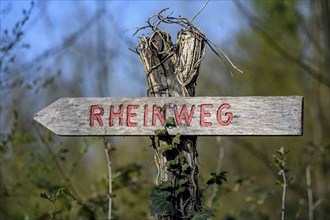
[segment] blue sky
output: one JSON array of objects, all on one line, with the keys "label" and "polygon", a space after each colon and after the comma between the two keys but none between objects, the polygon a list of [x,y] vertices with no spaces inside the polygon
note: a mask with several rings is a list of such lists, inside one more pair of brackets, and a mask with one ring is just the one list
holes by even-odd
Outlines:
[{"label": "blue sky", "polygon": [[[149,16],[157,13],[164,8],[170,8],[166,13],[172,13],[176,17],[180,16],[191,19],[201,8],[206,1],[105,1],[103,4],[98,1],[65,1],[36,1],[34,9],[28,23],[24,28],[25,34],[22,43],[27,43],[31,45],[28,50],[19,48],[15,51],[18,55],[21,62],[28,64],[46,51],[59,45],[69,36],[77,30],[94,15],[101,5],[106,9],[106,13],[103,19],[104,25],[109,25],[105,38],[110,49],[115,47],[118,52],[117,56],[110,58],[113,60],[112,83],[106,93],[112,96],[139,96],[144,95],[145,89],[141,83],[144,77],[142,66],[140,63],[138,67],[127,65],[128,59],[132,58],[132,53],[127,49],[137,45],[138,38],[143,32],[139,33],[136,37],[132,36],[136,28],[144,25]],[[237,11],[233,2],[228,0],[222,0],[220,1],[210,1],[205,8],[194,21],[194,24],[200,28],[211,41],[228,51],[236,33],[244,26],[244,21],[241,15]],[[30,7],[30,1],[6,1],[1,1],[1,35],[5,29],[11,30],[17,21],[23,17],[22,10]],[[64,79],[71,80],[76,77],[69,73],[73,71],[70,59],[59,53],[58,55],[63,57],[60,66],[64,69],[63,74]],[[86,92],[85,96],[95,96],[99,95],[93,89],[92,77],[88,76],[88,71],[95,71],[85,63],[87,69],[85,75],[87,75],[84,87]],[[143,90],[143,93],[137,93],[129,91],[121,86],[121,83],[131,80],[132,74],[137,69],[141,77],[137,80],[132,80],[132,86],[133,90]],[[172,40],[174,40],[179,27],[174,28],[164,27],[172,36]],[[43,65],[49,64],[54,66],[58,65],[58,60],[52,58],[43,61]],[[92,27],[84,34],[89,35],[95,35],[95,27]],[[85,57],[92,56],[99,56],[92,52]],[[138,63],[138,56],[134,56],[135,62]],[[34,76],[38,73],[32,69]],[[79,54],[79,45],[76,50]],[[31,76],[26,73],[26,77]],[[115,87],[119,88],[110,90]],[[84,35],[80,38],[84,39]]]},{"label": "blue sky", "polygon": [[[116,21],[121,24],[122,31],[144,25],[146,20],[149,16],[158,12],[164,8],[169,8],[168,12],[173,12],[174,17],[180,15],[191,19],[204,4],[204,1],[113,1],[106,1],[106,7]],[[203,30],[204,33],[217,43],[225,42],[235,34],[240,28],[242,23],[244,22],[236,10],[232,1],[226,1],[210,1],[202,13],[195,19],[194,23]],[[43,19],[39,19],[40,14],[40,10],[43,10],[40,2],[36,2],[36,5],[29,22],[26,28],[27,30],[24,40],[30,43],[32,47],[28,57],[36,55],[62,40],[63,35],[59,34],[53,34],[51,39],[49,36],[49,31]],[[88,8],[82,16],[82,20],[87,18],[93,15],[97,8],[96,1],[79,1],[79,7],[76,1],[47,1],[48,7],[49,19],[54,29],[60,29],[64,22],[71,20],[71,17],[76,16],[80,6]],[[1,32],[5,29],[11,29],[15,24],[16,20],[22,17],[22,10],[29,7],[31,1],[11,1],[1,0],[1,11],[9,8],[9,13],[1,13]],[[132,34],[133,30],[121,33],[133,39]],[[71,29],[74,30],[74,25]]]}]

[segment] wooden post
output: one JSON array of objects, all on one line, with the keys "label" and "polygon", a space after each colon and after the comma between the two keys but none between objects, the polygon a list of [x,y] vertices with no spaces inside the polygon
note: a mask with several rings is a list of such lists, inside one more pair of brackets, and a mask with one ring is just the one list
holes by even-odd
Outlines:
[{"label": "wooden post", "polygon": [[[186,97],[195,95],[196,80],[198,75],[201,61],[205,53],[205,36],[200,32],[189,28],[179,31],[176,45],[173,44],[169,35],[155,27],[153,34],[149,37],[143,36],[140,40],[138,47],[140,58],[143,64],[148,86],[148,96],[157,97]],[[155,141],[152,137],[156,152],[155,155],[155,161],[158,168],[160,183],[170,182],[175,186],[181,180],[188,180],[184,191],[172,196],[171,202],[175,209],[173,214],[166,213],[156,214],[159,220],[165,220],[181,219],[186,217],[193,212],[200,212],[202,208],[198,184],[198,179],[199,171],[197,161],[198,154],[196,148],[196,142],[197,136],[182,136],[180,144],[176,145],[176,150],[163,156],[159,151],[160,147],[172,144],[168,138],[160,137]],[[183,161],[190,166],[184,168],[180,167],[172,171],[166,166],[166,162],[171,160],[179,155],[183,155]],[[158,184],[158,179],[155,183]]]}]

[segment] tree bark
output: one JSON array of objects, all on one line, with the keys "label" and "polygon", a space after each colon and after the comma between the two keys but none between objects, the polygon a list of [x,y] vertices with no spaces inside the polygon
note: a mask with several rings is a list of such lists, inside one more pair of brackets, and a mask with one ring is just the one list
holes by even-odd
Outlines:
[{"label": "tree bark", "polygon": [[[143,36],[140,40],[138,47],[140,58],[143,65],[146,76],[148,88],[148,96],[157,97],[182,97],[195,95],[196,81],[199,71],[201,61],[205,54],[205,35],[190,28],[185,28],[178,33],[177,39],[177,43],[173,44],[168,34],[156,28],[151,36],[147,37]],[[201,212],[201,200],[198,187],[198,176],[199,174],[197,160],[198,154],[196,148],[196,136],[182,136],[179,144],[175,145],[176,151],[167,152],[165,155],[159,154],[159,147],[172,144],[168,137],[158,137],[157,140],[153,141],[155,150],[155,160],[158,171],[158,176],[156,181],[156,185],[169,181],[176,187],[180,180],[187,180],[186,186],[184,191],[176,194],[172,197],[171,202],[175,209],[175,214],[161,213],[157,213],[157,219],[162,220],[170,220],[186,218],[194,212]],[[179,155],[183,155],[180,160],[182,160],[189,166],[184,168],[180,167],[173,172],[165,163],[174,159]],[[151,138],[155,140],[155,136]]]}]

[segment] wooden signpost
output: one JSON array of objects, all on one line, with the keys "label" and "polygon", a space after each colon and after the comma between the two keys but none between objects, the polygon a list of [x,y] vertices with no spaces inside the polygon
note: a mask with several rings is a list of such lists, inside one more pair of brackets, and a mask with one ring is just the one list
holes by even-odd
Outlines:
[{"label": "wooden signpost", "polygon": [[[170,191],[166,191],[168,186],[162,189],[162,193],[151,199],[152,203],[151,213],[156,215],[158,220],[168,220],[187,219],[193,213],[202,214],[201,194],[198,185],[198,155],[196,142],[199,135],[303,135],[303,96],[275,96],[266,97],[262,96],[248,97],[195,97],[196,81],[198,76],[201,61],[205,56],[205,44],[209,45],[214,53],[225,63],[228,68],[238,70],[221,50],[217,51],[210,45],[213,45],[197,27],[191,23],[196,16],[190,20],[181,17],[163,16],[164,9],[160,13],[149,18],[147,26],[137,29],[151,28],[153,32],[150,36],[142,36],[136,50],[144,67],[148,88],[148,97],[134,98],[61,98],[36,114],[34,119],[56,134],[64,136],[135,136],[139,135],[152,136],[152,145],[155,150],[155,161],[158,171],[156,183],[171,183]],[[170,35],[158,28],[159,23],[172,24],[178,24],[184,28],[177,33],[177,42],[173,45]],[[168,134],[162,135],[155,135],[157,129],[166,130]],[[109,184],[111,184],[111,178],[109,173]],[[180,140],[173,140],[179,136]],[[156,17],[156,21],[150,20]],[[165,208],[161,204],[167,204]]]},{"label": "wooden signpost", "polygon": [[36,114],[34,119],[56,134],[64,136],[111,136],[154,135],[157,129],[164,129],[166,120],[170,118],[174,119],[174,126],[168,126],[166,129],[171,136],[179,133],[183,135],[296,135],[302,135],[303,119],[303,98],[300,96],[273,96],[269,97],[257,96],[255,97],[155,97],[133,98],[63,98],[58,100]]}]

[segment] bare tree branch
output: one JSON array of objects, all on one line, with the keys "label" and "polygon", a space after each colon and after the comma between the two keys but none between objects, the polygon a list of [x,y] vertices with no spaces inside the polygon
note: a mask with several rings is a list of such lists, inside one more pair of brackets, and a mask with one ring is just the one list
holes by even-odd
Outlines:
[{"label": "bare tree branch", "polygon": [[310,65],[304,62],[304,61],[293,55],[279,44],[277,42],[260,24],[260,23],[257,18],[253,15],[244,7],[240,1],[234,1],[234,2],[237,7],[248,20],[253,28],[257,31],[257,32],[268,44],[271,47],[279,53],[282,57],[295,64],[301,67],[302,69],[316,80],[325,85],[330,88],[330,79],[328,78],[324,75],[316,70]]},{"label": "bare tree branch", "polygon": [[208,4],[209,0],[206,0],[206,1],[202,7],[193,17],[190,21],[192,23],[195,18],[203,11],[207,4]]},{"label": "bare tree branch", "polygon": [[63,40],[60,44],[46,50],[41,54],[35,57],[33,60],[23,64],[18,67],[18,69],[15,69],[15,72],[7,72],[7,77],[2,77],[0,81],[5,82],[8,86],[3,87],[5,86],[2,85],[1,90],[6,89],[10,89],[11,87],[11,82],[15,81],[15,79],[19,78],[19,77],[39,64],[43,61],[50,57],[60,53],[72,46],[74,45],[74,44],[79,38],[81,36],[90,28],[103,16],[104,12],[103,10],[100,10],[95,13],[95,15],[91,18],[84,24],[78,29]]}]

